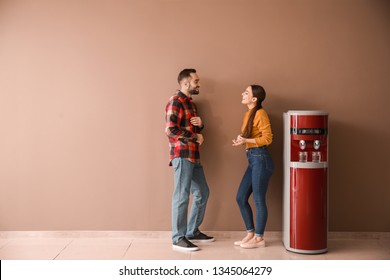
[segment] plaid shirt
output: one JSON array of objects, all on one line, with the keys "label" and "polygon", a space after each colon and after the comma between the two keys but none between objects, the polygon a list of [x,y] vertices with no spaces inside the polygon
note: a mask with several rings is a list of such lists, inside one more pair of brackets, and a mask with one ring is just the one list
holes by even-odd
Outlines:
[{"label": "plaid shirt", "polygon": [[198,127],[191,124],[190,119],[197,116],[197,110],[196,105],[192,102],[192,98],[187,97],[186,95],[179,91],[177,91],[175,95],[170,98],[166,107],[166,125],[165,132],[168,137],[170,149],[170,161],[169,165],[171,166],[172,159],[180,157],[195,163],[200,164],[199,142],[197,144],[197,135],[204,127]]}]

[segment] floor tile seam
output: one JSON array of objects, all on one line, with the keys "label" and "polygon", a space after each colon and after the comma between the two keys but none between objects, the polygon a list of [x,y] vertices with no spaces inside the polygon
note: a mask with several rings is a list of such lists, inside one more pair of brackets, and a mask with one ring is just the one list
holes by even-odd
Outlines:
[{"label": "floor tile seam", "polygon": [[[123,259],[123,258],[127,253],[128,249],[129,249],[133,242],[131,239],[129,244],[115,245],[105,245],[102,247],[96,247],[96,244],[88,245],[87,246],[78,244],[76,242],[77,238],[76,238],[63,249],[57,256],[57,259],[65,250],[66,249],[72,251],[77,250],[81,248],[84,252],[91,252],[90,248],[97,249],[100,251],[102,250],[110,249],[114,248],[119,250],[123,252],[125,253],[118,252],[119,257],[114,259]],[[68,254],[72,254],[72,252],[70,253],[66,253]],[[124,251],[123,249],[122,248],[125,247]]]},{"label": "floor tile seam", "polygon": [[133,240],[131,240],[130,244],[129,244],[121,258],[123,261],[124,257],[128,254],[127,253],[130,249],[133,243]]},{"label": "floor tile seam", "polygon": [[62,248],[62,250],[60,250],[60,252],[52,259],[55,260],[60,256],[62,252],[66,250],[68,247],[69,246],[74,242],[74,239],[71,240],[71,241]]},{"label": "floor tile seam", "polygon": [[0,250],[2,250],[2,249],[7,247],[9,244],[9,243],[13,242],[11,240],[7,240],[7,242],[3,244],[4,245],[0,247]]}]

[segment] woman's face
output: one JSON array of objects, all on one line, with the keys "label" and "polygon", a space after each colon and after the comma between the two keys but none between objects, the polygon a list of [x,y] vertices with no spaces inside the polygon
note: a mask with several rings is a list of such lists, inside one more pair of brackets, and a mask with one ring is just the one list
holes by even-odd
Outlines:
[{"label": "woman's face", "polygon": [[249,106],[251,106],[256,105],[256,101],[257,99],[253,97],[253,94],[251,86],[248,86],[245,91],[241,94],[242,96],[242,104]]}]

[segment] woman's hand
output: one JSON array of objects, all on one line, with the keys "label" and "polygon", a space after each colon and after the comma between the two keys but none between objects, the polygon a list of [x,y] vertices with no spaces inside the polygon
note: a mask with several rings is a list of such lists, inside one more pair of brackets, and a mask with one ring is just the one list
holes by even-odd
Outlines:
[{"label": "woman's hand", "polygon": [[245,144],[247,139],[243,137],[240,135],[238,135],[236,139],[232,140],[233,144],[231,145],[236,146],[244,145]]}]

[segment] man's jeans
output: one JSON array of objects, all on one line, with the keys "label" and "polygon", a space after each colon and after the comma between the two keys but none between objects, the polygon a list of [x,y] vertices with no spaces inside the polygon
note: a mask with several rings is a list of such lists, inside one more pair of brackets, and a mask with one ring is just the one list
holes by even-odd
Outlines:
[{"label": "man's jeans", "polygon": [[[247,156],[249,165],[243,177],[238,190],[236,200],[239,206],[241,214],[248,232],[253,232],[254,230],[256,236],[263,236],[268,216],[266,201],[266,194],[268,187],[269,180],[273,172],[274,168],[273,160],[268,152],[266,147],[261,147],[259,148],[252,148],[247,150]],[[248,200],[252,192],[256,209],[256,227],[254,224],[252,210]]]},{"label": "man's jeans", "polygon": [[[174,189],[172,199],[172,241],[176,242],[181,238],[185,236],[192,237],[199,233],[199,229],[198,229],[202,222],[205,214],[206,205],[209,195],[209,190],[202,166],[181,158],[176,158],[172,160],[172,165],[174,169]],[[187,217],[190,193],[192,193],[193,198],[188,225],[187,224]]]}]

